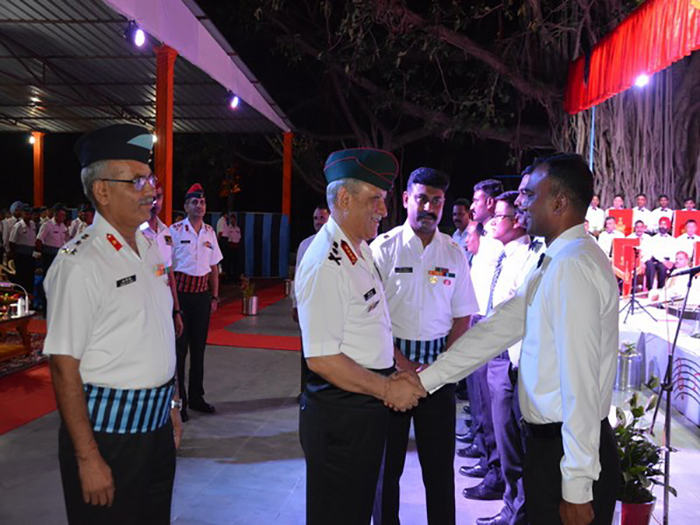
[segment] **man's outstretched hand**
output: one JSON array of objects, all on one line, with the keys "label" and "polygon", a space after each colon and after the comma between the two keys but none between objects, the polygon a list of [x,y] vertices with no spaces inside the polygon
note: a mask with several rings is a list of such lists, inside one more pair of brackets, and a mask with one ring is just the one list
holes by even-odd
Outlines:
[{"label": "man's outstretched hand", "polygon": [[388,382],[384,398],[385,405],[395,410],[403,412],[417,406],[420,399],[426,397],[427,393],[423,387],[416,373],[412,372],[404,371],[393,374]]}]

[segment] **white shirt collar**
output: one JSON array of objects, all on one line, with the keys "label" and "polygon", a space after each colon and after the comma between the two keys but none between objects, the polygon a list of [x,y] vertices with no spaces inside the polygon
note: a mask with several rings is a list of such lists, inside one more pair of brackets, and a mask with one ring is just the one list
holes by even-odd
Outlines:
[{"label": "white shirt collar", "polygon": [[504,247],[506,258],[512,255],[517,249],[523,245],[529,246],[530,242],[530,237],[526,234],[522,235],[522,236],[507,243]]},{"label": "white shirt collar", "polygon": [[570,228],[558,236],[547,249],[545,253],[547,257],[552,259],[570,243],[581,238],[589,238],[585,231],[583,224],[579,224]]}]

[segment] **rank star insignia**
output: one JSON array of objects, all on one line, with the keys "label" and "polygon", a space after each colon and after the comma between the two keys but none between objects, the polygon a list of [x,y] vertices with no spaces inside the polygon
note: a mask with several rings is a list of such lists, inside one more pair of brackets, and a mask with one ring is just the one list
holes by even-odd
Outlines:
[{"label": "rank star insignia", "polygon": [[341,258],[331,252],[332,253],[329,253],[328,259],[336,263],[336,264],[340,266],[341,264]]},{"label": "rank star insignia", "polygon": [[358,259],[346,241],[342,240],[341,243],[341,247],[353,265],[355,265]]},{"label": "rank star insignia", "polygon": [[106,237],[109,243],[114,247],[116,251],[118,251],[122,248],[122,244],[118,241],[114,235],[110,233],[109,232],[106,236]]}]

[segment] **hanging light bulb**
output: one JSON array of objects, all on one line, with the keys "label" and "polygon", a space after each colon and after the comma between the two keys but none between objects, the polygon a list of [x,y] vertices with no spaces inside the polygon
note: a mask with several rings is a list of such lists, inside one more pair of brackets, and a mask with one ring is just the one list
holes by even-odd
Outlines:
[{"label": "hanging light bulb", "polygon": [[640,74],[635,80],[635,86],[639,88],[645,87],[649,82],[650,81],[650,77],[646,74]]},{"label": "hanging light bulb", "polygon": [[129,23],[124,33],[124,37],[138,47],[142,47],[146,40],[146,33],[140,28],[138,26],[135,21],[131,20]]},{"label": "hanging light bulb", "polygon": [[230,92],[227,100],[228,104],[231,109],[237,109],[240,103],[240,100],[238,96],[231,92]]}]

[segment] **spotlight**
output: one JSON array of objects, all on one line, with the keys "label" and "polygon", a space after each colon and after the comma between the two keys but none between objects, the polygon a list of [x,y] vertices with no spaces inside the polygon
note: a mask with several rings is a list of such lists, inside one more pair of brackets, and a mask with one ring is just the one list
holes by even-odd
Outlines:
[{"label": "spotlight", "polygon": [[153,139],[153,143],[156,143],[158,139],[157,135],[154,132],[152,135]]},{"label": "spotlight", "polygon": [[635,80],[635,86],[639,88],[645,87],[649,82],[650,81],[650,77],[646,74],[640,74]]},{"label": "spotlight", "polygon": [[36,104],[41,102],[40,98],[37,96],[31,96],[30,99],[31,102]]},{"label": "spotlight", "polygon": [[228,104],[231,109],[235,109],[239,106],[240,100],[238,96],[230,92],[227,100]]},{"label": "spotlight", "polygon": [[36,140],[34,136],[34,135],[30,135],[29,139],[29,143],[33,145],[33,143],[34,145]]},{"label": "spotlight", "polygon": [[124,33],[124,37],[129,41],[133,43],[138,47],[142,47],[144,45],[146,38],[146,34],[143,30],[139,28],[135,21],[131,20],[129,23]]}]

